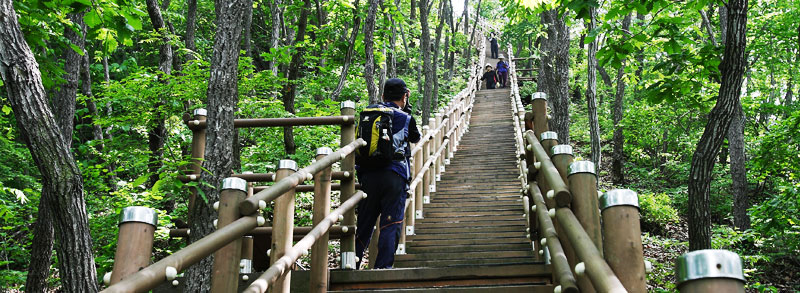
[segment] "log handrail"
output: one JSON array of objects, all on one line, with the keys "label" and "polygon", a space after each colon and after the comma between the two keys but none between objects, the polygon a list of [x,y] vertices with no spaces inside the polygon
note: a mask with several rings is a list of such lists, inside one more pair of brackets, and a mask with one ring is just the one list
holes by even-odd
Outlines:
[{"label": "log handrail", "polygon": [[246,288],[244,292],[256,292],[261,293],[266,291],[270,284],[287,272],[287,271],[295,262],[300,257],[307,254],[312,245],[324,234],[329,231],[333,224],[339,221],[339,216],[350,210],[355,208],[356,204],[368,196],[363,191],[359,191],[342,204],[335,210],[329,214],[304,237],[290,249],[265,272],[255,280]]},{"label": "log handrail", "polygon": [[[305,126],[328,125],[351,125],[355,123],[355,116],[345,115],[339,116],[304,117],[270,118],[250,118],[234,119],[234,127],[237,128],[275,127],[290,126]],[[192,130],[201,129],[205,129],[207,126],[207,121],[203,120],[193,119],[186,122],[187,126]]]}]

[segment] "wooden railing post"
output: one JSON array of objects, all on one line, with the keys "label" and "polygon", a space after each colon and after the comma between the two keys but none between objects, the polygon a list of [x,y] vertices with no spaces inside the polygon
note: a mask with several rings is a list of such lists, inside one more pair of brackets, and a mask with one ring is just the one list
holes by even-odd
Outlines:
[{"label": "wooden railing post", "polygon": [[[211,292],[233,292],[237,291],[238,285],[238,276],[240,269],[242,244],[241,237],[227,244],[214,253],[213,270],[211,288]],[[247,190],[247,182],[241,178],[230,177],[223,180],[218,207],[219,216],[216,221],[216,225],[218,229],[226,226],[240,218],[239,203],[245,199]]]},{"label": "wooden railing post", "polygon": [[241,257],[240,266],[240,274],[248,274],[254,272],[253,267],[253,258],[254,244],[254,240],[253,236],[244,236],[242,239]]},{"label": "wooden railing post", "polygon": [[[551,160],[567,186],[569,186],[568,176],[569,166],[573,161],[573,151],[571,145],[557,145],[552,148]],[[574,268],[579,261],[578,260],[572,244],[567,237],[561,237],[561,243],[570,268]],[[555,229],[558,235],[566,235],[561,225],[556,225]],[[553,219],[554,223],[557,219]]]},{"label": "wooden railing post", "polygon": [[[430,138],[427,144],[429,145],[429,156],[435,156],[438,149],[438,144],[437,140],[438,136],[437,128],[438,128],[437,118],[435,116],[429,119],[429,124],[431,133],[432,133]],[[431,193],[436,192],[437,173],[436,168],[436,159],[434,159],[426,172],[429,174],[429,188]]]},{"label": "wooden railing post", "polygon": [[604,257],[623,285],[630,292],[647,292],[644,260],[639,219],[638,193],[628,189],[616,189],[604,193],[600,198],[600,206],[602,210],[603,224],[603,239]]},{"label": "wooden railing post", "polygon": [[558,136],[556,132],[550,131],[544,131],[546,132],[542,132],[540,137],[541,139],[541,143],[544,149],[549,157],[552,156],[552,148],[557,145],[558,145]]},{"label": "wooden railing post", "polygon": [[[275,199],[274,209],[272,243],[270,254],[270,265],[272,265],[286,253],[292,247],[293,237],[294,218],[295,188],[291,188],[290,190]],[[292,160],[280,160],[276,174],[276,180],[278,181],[291,175],[297,171],[298,167],[296,162]],[[276,280],[272,292],[276,293],[281,292],[286,293],[290,292],[291,271],[288,272]]]},{"label": "wooden railing post", "polygon": [[533,94],[532,101],[532,109],[534,116],[534,132],[537,138],[544,132],[549,130],[547,115],[547,95],[542,92],[537,92]]},{"label": "wooden railing post", "polygon": [[[424,191],[423,189],[424,185],[424,181],[423,181],[416,184],[413,191],[414,199],[415,211],[413,215],[415,219],[423,219],[423,201]],[[420,174],[422,168],[425,161],[425,152],[424,148],[415,153],[413,157],[414,173],[414,178],[416,178],[423,175]],[[425,132],[425,128],[423,126],[423,136]]]},{"label": "wooden railing post", "polygon": [[[430,168],[427,168],[423,173],[422,187],[423,203],[430,203],[430,187],[431,181],[430,174]],[[423,143],[422,152],[422,167],[424,170],[424,164],[428,162],[432,149],[430,140]],[[427,126],[423,126],[423,137],[427,137],[430,133],[431,129],[430,125],[425,125]],[[419,214],[420,212],[422,215],[422,209],[420,204]]]},{"label": "wooden railing post", "polygon": [[[569,186],[573,196],[572,202],[572,209],[576,217],[598,251],[601,257],[603,252],[602,237],[598,204],[597,181],[594,164],[589,161],[578,161],[570,164],[569,171]],[[594,290],[591,283],[588,278],[578,276],[578,282],[581,292],[593,292]]]},{"label": "wooden railing post", "polygon": [[[190,170],[191,174],[200,174],[202,170],[202,163],[204,158],[206,139],[206,128],[203,127],[192,128],[191,158],[192,163]],[[207,111],[201,108],[194,110],[194,120],[188,122],[190,126],[199,124],[206,121]],[[191,195],[189,201],[188,214],[192,215],[194,208],[196,199],[198,195],[198,190],[194,187],[190,188]]]},{"label": "wooden railing post", "polygon": [[155,210],[146,207],[138,206],[131,206],[123,209],[120,214],[119,229],[119,233],[114,260],[114,264],[110,278],[110,284],[115,284],[131,274],[138,272],[140,268],[146,267],[149,265],[152,252],[155,228],[157,227],[158,215]]},{"label": "wooden railing post", "polygon": [[735,253],[725,250],[710,250],[700,250],[689,252],[679,257],[676,261],[676,274],[677,288],[680,292],[689,293],[712,292],[730,292],[735,293],[744,292],[744,285],[745,279],[743,275],[742,265],[740,257]]},{"label": "wooden railing post", "polygon": [[[355,240],[355,233],[342,237],[340,246],[341,256],[341,268],[348,269],[356,269]],[[341,202],[345,202],[356,192],[355,187],[355,176],[351,176],[348,180],[341,180]],[[343,147],[355,141],[355,124],[351,125],[343,125],[341,128],[341,146]],[[351,153],[344,158],[341,162],[341,171],[345,171],[353,175],[355,174],[355,154]],[[340,104],[341,111],[341,115],[355,115],[355,103],[352,101],[345,101]],[[341,225],[351,227],[356,226],[355,210],[351,210],[344,213],[344,218]]]},{"label": "wooden railing post", "polygon": [[[311,277],[310,292],[326,292],[328,288],[328,247],[329,233],[327,232],[321,236],[319,240],[312,245],[311,254]],[[312,222],[315,227],[327,217],[330,211],[331,203],[331,168],[329,167],[313,175],[315,187],[314,194]],[[317,148],[316,159],[319,160],[332,153],[332,149],[325,147]]]}]

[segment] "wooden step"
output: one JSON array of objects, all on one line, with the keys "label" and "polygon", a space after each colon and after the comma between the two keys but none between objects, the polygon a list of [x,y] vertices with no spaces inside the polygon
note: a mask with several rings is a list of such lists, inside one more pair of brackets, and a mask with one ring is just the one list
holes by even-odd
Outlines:
[{"label": "wooden step", "polygon": [[410,255],[426,254],[431,253],[458,253],[469,252],[492,251],[529,251],[533,249],[530,243],[487,243],[464,245],[451,245],[429,246],[418,246],[414,243],[407,243],[406,253]]},{"label": "wooden step", "polygon": [[533,256],[528,257],[504,258],[467,259],[449,260],[420,260],[398,261],[395,262],[395,267],[402,268],[436,267],[473,267],[479,265],[500,265],[523,264],[536,264],[541,263],[534,260]]},{"label": "wooden step", "polygon": [[414,247],[422,248],[423,247],[443,246],[464,245],[501,244],[517,244],[515,243],[530,245],[531,242],[527,238],[513,237],[511,238],[500,238],[478,239],[447,239],[425,240],[420,239],[407,241],[407,249]]},{"label": "wooden step", "polygon": [[527,234],[524,230],[519,232],[512,232],[490,233],[440,233],[434,234],[430,233],[422,234],[408,235],[406,239],[415,240],[425,240],[448,239],[486,239],[509,238],[526,239]]},{"label": "wooden step", "polygon": [[327,291],[332,293],[339,292],[391,292],[402,293],[407,292],[412,293],[416,292],[465,293],[473,293],[496,292],[502,291],[504,293],[551,293],[554,289],[553,285],[543,284],[510,284],[508,285],[461,286],[451,286],[441,287],[439,286],[427,288],[409,288],[387,289],[373,289],[355,290]]}]

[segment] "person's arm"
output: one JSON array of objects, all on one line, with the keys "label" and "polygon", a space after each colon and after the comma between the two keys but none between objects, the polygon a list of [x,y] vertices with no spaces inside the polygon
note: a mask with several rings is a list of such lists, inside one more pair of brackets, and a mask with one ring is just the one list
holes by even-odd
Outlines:
[{"label": "person's arm", "polygon": [[411,119],[409,123],[408,138],[409,142],[414,143],[416,143],[420,141],[421,135],[417,127],[416,122],[413,116],[409,114],[409,119]]}]

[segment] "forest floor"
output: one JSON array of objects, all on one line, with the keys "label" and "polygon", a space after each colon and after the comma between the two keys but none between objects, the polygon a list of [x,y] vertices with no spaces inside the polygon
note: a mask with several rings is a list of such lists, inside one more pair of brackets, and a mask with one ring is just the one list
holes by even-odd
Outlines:
[{"label": "forest floor", "polygon": [[[688,219],[682,216],[676,224],[667,223],[659,227],[649,227],[642,225],[644,253],[645,259],[652,263],[652,272],[648,274],[648,292],[676,292],[675,283],[674,265],[677,258],[688,251]],[[776,257],[768,261],[760,260],[750,266],[746,263],[744,268],[747,280],[746,292],[800,292],[800,259],[797,255],[788,257]],[[599,170],[599,184],[601,190],[610,190],[619,187],[612,185],[611,170],[611,153],[605,149]],[[589,150],[590,146],[584,142],[578,140],[572,142],[577,148]],[[612,141],[605,141],[604,144],[610,145]]]}]

